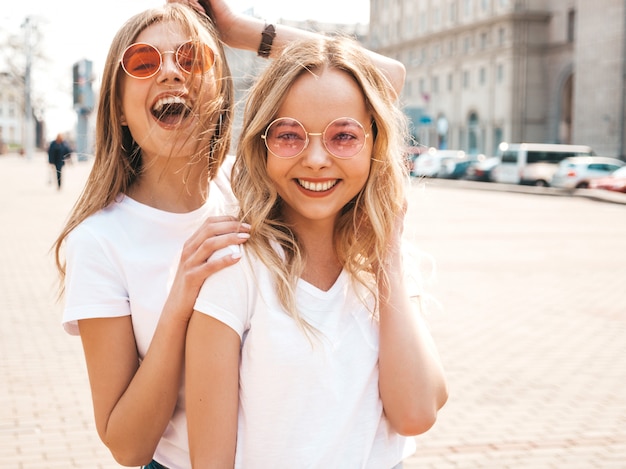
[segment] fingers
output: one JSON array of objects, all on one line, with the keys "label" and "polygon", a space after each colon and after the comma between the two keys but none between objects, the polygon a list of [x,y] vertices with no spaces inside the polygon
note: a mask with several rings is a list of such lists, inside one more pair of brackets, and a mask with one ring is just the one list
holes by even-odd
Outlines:
[{"label": "fingers", "polygon": [[201,4],[196,0],[167,0],[166,3],[179,3],[184,4],[192,8],[201,13],[204,13],[205,11]]},{"label": "fingers", "polygon": [[[237,246],[246,242],[249,237],[250,226],[237,220],[232,217],[209,217],[184,245],[181,261],[188,263],[192,266],[205,264],[211,258],[215,252],[226,248],[229,246]],[[224,253],[234,261],[238,258],[236,253]],[[216,264],[220,265],[227,261],[222,261]]]},{"label": "fingers", "polygon": [[248,224],[242,223],[233,217],[227,216],[208,217],[196,231],[188,241],[188,243],[193,249],[197,249],[199,245],[203,243],[206,239],[226,234],[249,233],[250,227]]}]

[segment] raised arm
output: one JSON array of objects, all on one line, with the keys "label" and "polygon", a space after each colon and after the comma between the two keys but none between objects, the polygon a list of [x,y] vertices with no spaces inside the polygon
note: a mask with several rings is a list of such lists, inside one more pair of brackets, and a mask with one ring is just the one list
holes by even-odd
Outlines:
[{"label": "raised arm", "polygon": [[401,252],[401,231],[402,221],[398,220],[395,242],[390,246],[386,260],[387,280],[379,279],[380,312],[379,387],[385,413],[393,428],[399,433],[405,435],[416,435],[427,431],[435,422],[438,410],[445,404],[448,394],[442,365],[434,343],[416,300],[410,298],[405,282]]},{"label": "raised arm", "polygon": [[[216,24],[224,42],[230,47],[257,52],[261,43],[262,33],[267,25],[263,20],[247,15],[237,14],[232,11],[225,0],[167,0],[186,3],[200,11],[204,11],[202,4],[207,4],[212,11]],[[368,50],[370,57],[374,62],[386,75],[397,94],[399,95],[404,85],[406,71],[404,66],[401,62]],[[319,34],[288,26],[278,24],[274,26],[276,35],[273,39],[269,57],[276,57],[286,45],[295,40],[319,36]]]}]

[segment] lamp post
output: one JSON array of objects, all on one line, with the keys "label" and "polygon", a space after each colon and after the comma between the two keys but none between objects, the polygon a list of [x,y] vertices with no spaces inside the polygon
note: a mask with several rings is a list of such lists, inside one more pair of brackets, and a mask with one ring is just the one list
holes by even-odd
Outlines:
[{"label": "lamp post", "polygon": [[88,125],[89,121],[89,117],[94,107],[94,96],[92,88],[93,77],[92,76],[92,61],[84,59],[75,63],[73,67],[73,96],[74,108],[77,113],[77,147],[76,149],[79,161],[85,161],[89,152],[90,147],[89,142],[89,130]]},{"label": "lamp post", "polygon": [[24,117],[23,146],[26,158],[31,159],[33,155],[33,140],[34,136],[33,127],[33,116],[31,98],[31,79],[32,57],[32,43],[31,39],[32,27],[31,17],[26,17],[22,25],[24,32],[24,51],[26,61],[24,75]]}]

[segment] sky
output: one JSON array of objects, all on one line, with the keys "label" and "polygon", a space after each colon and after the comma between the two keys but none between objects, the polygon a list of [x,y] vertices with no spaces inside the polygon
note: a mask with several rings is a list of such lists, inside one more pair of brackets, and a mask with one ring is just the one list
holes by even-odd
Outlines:
[{"label": "sky", "polygon": [[[0,34],[23,34],[20,27],[27,16],[33,18],[44,37],[43,41],[45,60],[36,60],[33,66],[32,81],[33,92],[47,103],[44,113],[47,129],[46,136],[51,139],[59,132],[68,132],[74,128],[76,115],[72,108],[71,85],[71,70],[74,63],[82,59],[93,61],[94,72],[98,75],[103,65],[111,40],[119,28],[127,18],[140,11],[159,4],[161,0],[110,0],[90,1],[68,0],[18,0],[11,3],[11,8],[2,8],[0,15]],[[314,20],[322,22],[355,23],[369,23],[369,0],[321,0],[309,1],[287,0],[227,0],[233,11],[243,12],[253,7],[255,15],[273,23],[281,18],[291,20]]]}]

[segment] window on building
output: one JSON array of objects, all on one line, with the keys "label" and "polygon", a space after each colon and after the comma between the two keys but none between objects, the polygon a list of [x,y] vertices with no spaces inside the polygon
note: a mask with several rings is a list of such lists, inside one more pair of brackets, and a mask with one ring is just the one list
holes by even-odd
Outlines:
[{"label": "window on building", "polygon": [[463,87],[464,89],[468,89],[470,85],[470,73],[468,70],[464,70],[463,73]]},{"label": "window on building", "polygon": [[498,83],[502,83],[504,80],[504,65],[502,64],[498,64],[497,67],[496,76],[497,74],[496,79]]},{"label": "window on building", "polygon": [[499,46],[503,46],[505,43],[506,36],[506,32],[504,28],[499,28],[498,33],[498,42]]},{"label": "window on building", "polygon": [[453,0],[449,5],[449,19],[450,23],[455,23],[457,18],[457,7],[456,0]]},{"label": "window on building", "polygon": [[464,15],[465,17],[469,17],[471,15],[473,7],[473,1],[471,0],[464,0]]},{"label": "window on building", "polygon": [[486,32],[482,32],[480,35],[480,46],[481,50],[483,50],[487,48],[488,38],[488,36]]},{"label": "window on building", "polygon": [[439,91],[439,77],[437,76],[433,76],[432,79],[432,92],[434,93],[438,93]]},{"label": "window on building", "polygon": [[468,53],[470,50],[471,44],[471,40],[469,36],[468,36],[464,38],[463,43],[463,51],[464,53]]},{"label": "window on building", "polygon": [[499,127],[495,127],[493,131],[494,138],[493,143],[492,150],[492,154],[495,155],[498,153],[499,144],[503,141],[503,129]]},{"label": "window on building", "polygon": [[419,92],[420,94],[425,92],[425,82],[424,78],[420,78],[419,81]]},{"label": "window on building", "polygon": [[479,81],[480,85],[485,85],[486,81],[486,69],[485,67],[481,67],[479,71]]},{"label": "window on building", "polygon": [[567,41],[572,44],[575,40],[575,30],[576,14],[576,10],[572,9],[568,11],[567,32]]},{"label": "window on building", "polygon": [[484,13],[485,12],[488,10],[489,6],[489,0],[481,0],[481,9]]},{"label": "window on building", "polygon": [[468,117],[467,127],[468,133],[468,152],[471,154],[479,154],[479,137],[480,133],[479,120],[478,115],[473,111]]},{"label": "window on building", "polygon": [[449,73],[447,79],[447,87],[448,91],[452,91],[453,89],[453,74],[451,73]]}]

